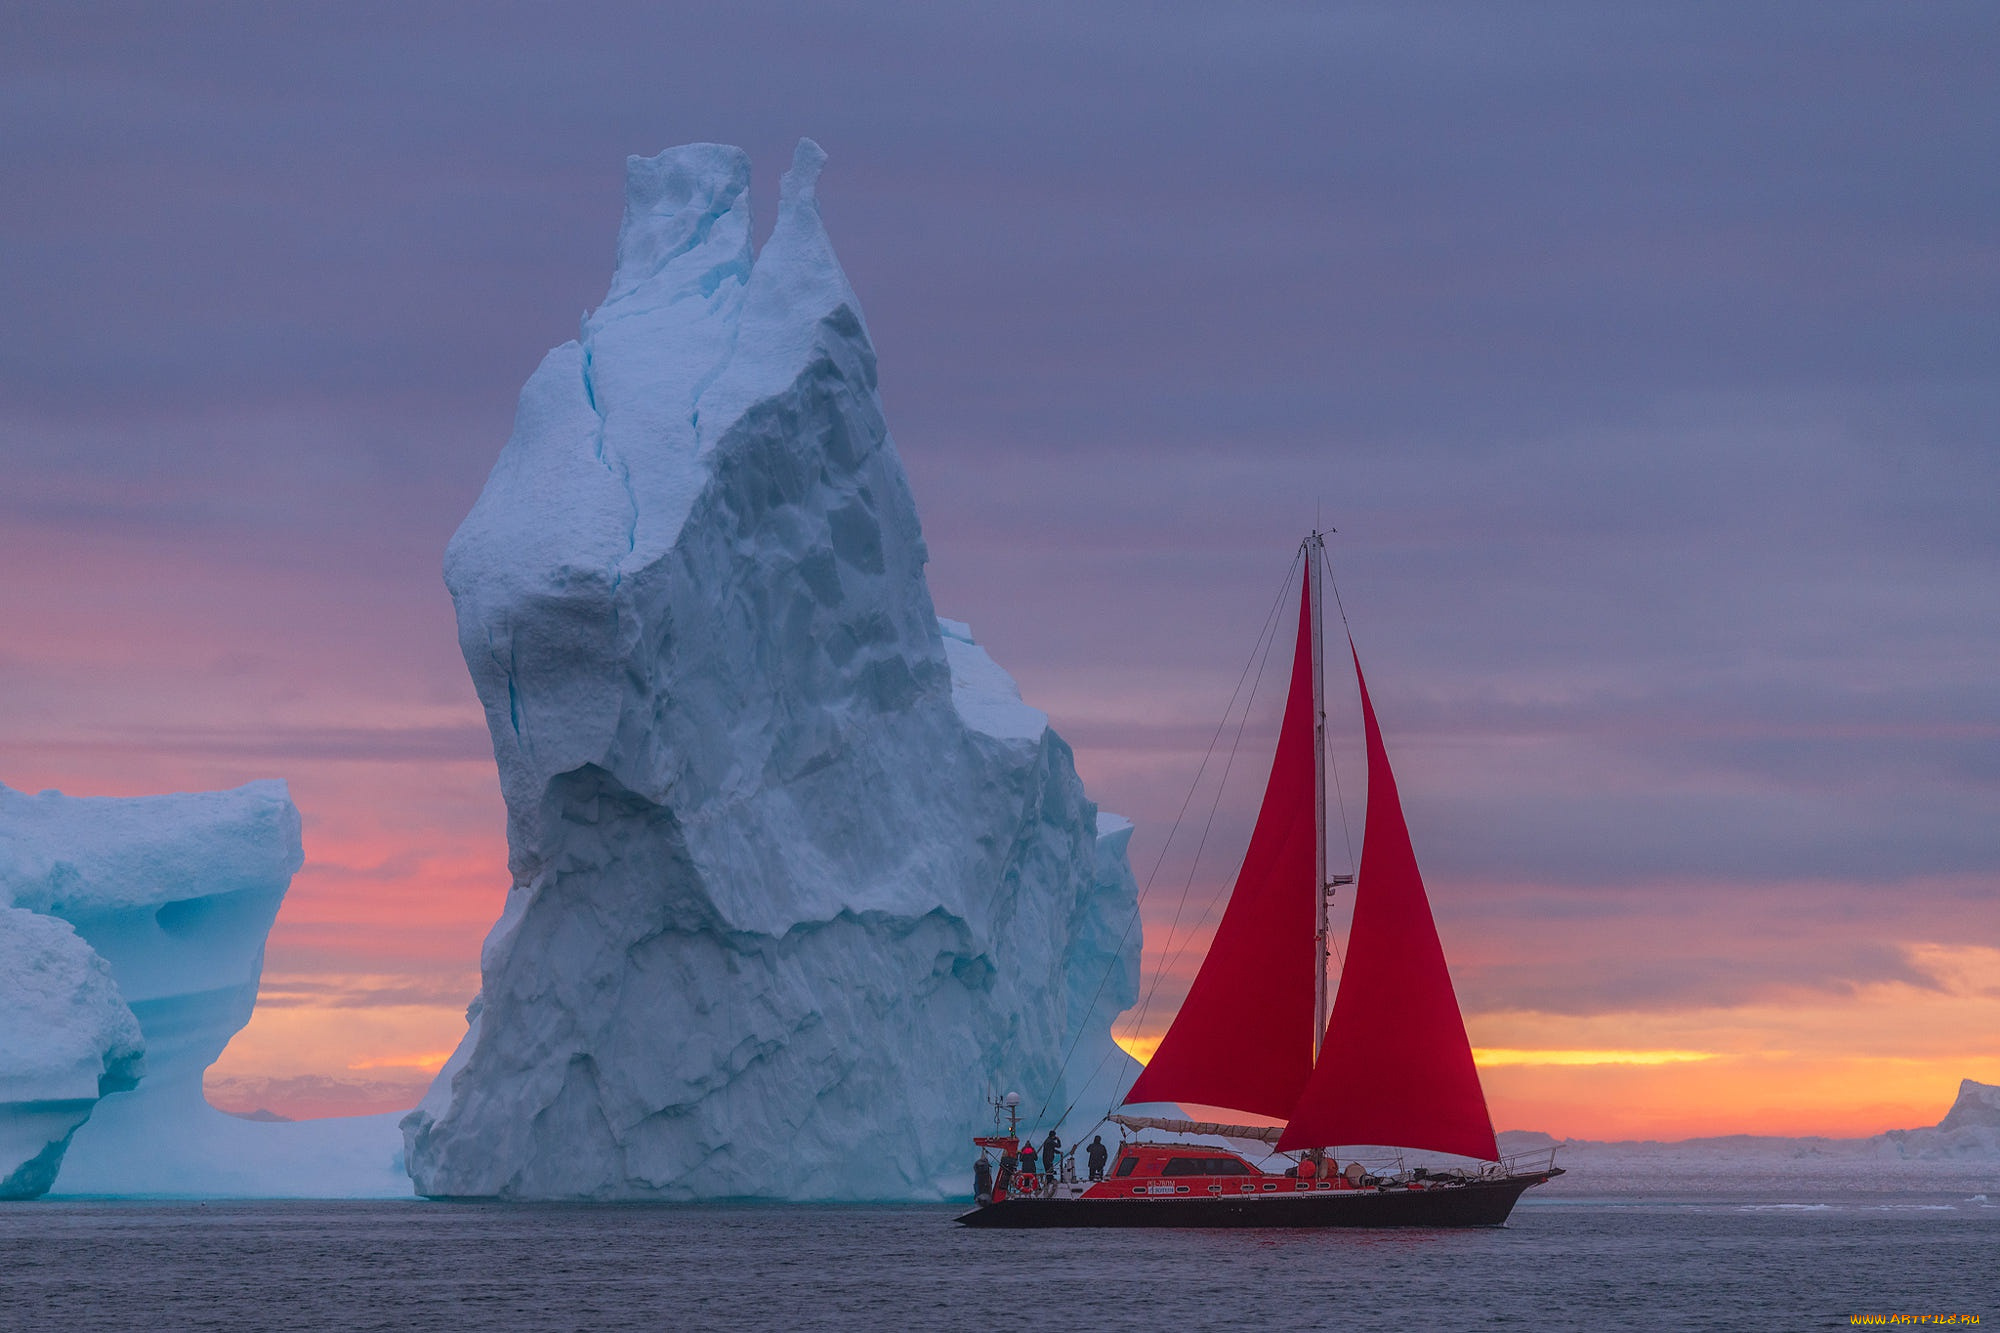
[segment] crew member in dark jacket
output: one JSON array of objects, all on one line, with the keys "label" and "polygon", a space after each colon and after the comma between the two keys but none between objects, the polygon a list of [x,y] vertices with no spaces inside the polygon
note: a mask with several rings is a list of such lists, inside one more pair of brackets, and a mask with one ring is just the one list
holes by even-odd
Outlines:
[{"label": "crew member in dark jacket", "polygon": [[1038,1166],[1035,1146],[1031,1138],[1022,1143],[1019,1151],[1020,1159],[1020,1170],[1025,1174],[1033,1175],[1038,1173]]},{"label": "crew member in dark jacket", "polygon": [[1087,1149],[1088,1171],[1090,1181],[1098,1181],[1103,1179],[1109,1152],[1102,1141],[1101,1136],[1094,1136]]},{"label": "crew member in dark jacket", "polygon": [[977,1160],[974,1168],[975,1190],[975,1203],[984,1204],[990,1201],[992,1190],[992,1167],[983,1153]]},{"label": "crew member in dark jacket", "polygon": [[1059,1179],[1061,1174],[1061,1156],[1062,1144],[1053,1127],[1044,1138],[1041,1150],[1041,1158],[1045,1172],[1050,1179]]}]

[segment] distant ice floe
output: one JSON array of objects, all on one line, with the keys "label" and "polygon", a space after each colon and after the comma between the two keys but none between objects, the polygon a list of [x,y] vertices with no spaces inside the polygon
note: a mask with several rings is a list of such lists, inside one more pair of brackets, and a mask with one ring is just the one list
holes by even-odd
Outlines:
[{"label": "distant ice floe", "polygon": [[1796,1160],[1908,1162],[2000,1161],[2000,1088],[1964,1078],[1949,1111],[1936,1126],[1890,1131],[1863,1138],[1841,1139],[1814,1136],[1796,1137],[1737,1135],[1670,1141],[1621,1141],[1557,1140],[1545,1133],[1511,1130],[1498,1136],[1503,1154],[1536,1151],[1560,1144],[1564,1160],[1613,1159],[1658,1163],[1682,1157],[1690,1162]]}]

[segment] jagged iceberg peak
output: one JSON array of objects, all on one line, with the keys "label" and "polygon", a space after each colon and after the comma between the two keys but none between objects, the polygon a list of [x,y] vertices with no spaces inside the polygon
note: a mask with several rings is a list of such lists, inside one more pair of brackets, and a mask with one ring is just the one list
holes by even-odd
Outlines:
[{"label": "jagged iceberg peak", "polygon": [[[856,302],[821,224],[815,186],[825,153],[809,139],[801,141],[782,188],[778,221],[761,255],[752,253],[748,158],[737,148],[699,143],[629,160],[616,270],[604,302],[582,322],[578,340],[553,349],[523,391],[513,439],[447,554],[447,581],[456,589],[503,565],[495,544],[529,536],[540,559],[512,567],[562,585],[603,579],[614,585],[668,551],[709,475],[711,450],[751,406],[786,387],[818,353],[848,364],[872,391],[875,364]],[[529,534],[516,533],[507,521],[525,495],[546,507],[550,521]]]},{"label": "jagged iceberg peak", "polygon": [[742,149],[716,144],[694,144],[669,150],[651,158],[632,156],[627,159],[625,202],[613,279],[598,318],[632,300],[658,306],[697,292],[711,298],[727,286],[740,286],[751,266],[750,163]]},{"label": "jagged iceberg peak", "polygon": [[[948,702],[950,676],[921,569],[927,558],[915,509],[876,398],[875,352],[821,222],[815,188],[824,153],[805,139],[783,181],[779,219],[761,255],[750,261],[747,158],[738,149],[699,144],[629,161],[625,212],[611,296],[585,321],[580,341],[554,349],[524,387],[514,432],[446,555],[445,574],[458,611],[461,645],[487,710],[509,809],[516,884],[534,879],[541,789],[551,775],[598,763],[648,799],[755,791],[770,770],[814,764],[853,722],[921,695]],[[684,664],[679,706],[664,714],[656,683],[670,661]],[[731,895],[730,920],[757,925],[768,894]],[[783,726],[803,697],[820,719],[811,730]],[[836,876],[785,878],[788,883],[837,886]],[[846,709],[820,707],[857,691]]]},{"label": "jagged iceberg peak", "polygon": [[[779,218],[761,254],[750,249],[746,161],[737,150],[702,144],[631,162],[612,292],[524,386],[514,432],[445,559],[464,655],[488,719],[507,807],[512,891],[482,953],[483,986],[464,1041],[406,1127],[420,1192],[531,1197],[912,1198],[955,1192],[986,1091],[1007,1087],[1064,1091],[1062,1054],[1114,1080],[1130,1067],[1108,1040],[1108,1018],[1130,1001],[1137,946],[1123,824],[1100,824],[1063,743],[962,625],[935,617],[918,514],[877,398],[875,350],[821,220],[816,187],[825,154],[804,140],[782,185]],[[857,1155],[859,1141],[902,1145],[895,1160]]]}]

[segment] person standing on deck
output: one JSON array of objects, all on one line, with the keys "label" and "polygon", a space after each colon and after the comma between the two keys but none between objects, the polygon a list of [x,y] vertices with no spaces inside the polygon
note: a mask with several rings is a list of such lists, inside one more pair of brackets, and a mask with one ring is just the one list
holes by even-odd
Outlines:
[{"label": "person standing on deck", "polygon": [[1041,1158],[1045,1172],[1050,1179],[1054,1180],[1060,1178],[1062,1143],[1053,1127],[1046,1135],[1041,1147]]},{"label": "person standing on deck", "polygon": [[984,1204],[990,1202],[993,1190],[993,1171],[986,1156],[983,1152],[976,1162],[974,1168],[975,1196],[974,1200],[976,1204]]},{"label": "person standing on deck", "polygon": [[1099,1181],[1103,1179],[1108,1157],[1108,1151],[1102,1141],[1101,1136],[1094,1136],[1087,1150],[1088,1172],[1090,1181]]}]

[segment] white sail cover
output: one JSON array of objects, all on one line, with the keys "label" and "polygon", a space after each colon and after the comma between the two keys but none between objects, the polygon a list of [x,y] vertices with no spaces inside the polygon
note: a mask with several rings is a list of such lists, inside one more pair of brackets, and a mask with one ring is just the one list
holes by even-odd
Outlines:
[{"label": "white sail cover", "polygon": [[1114,1114],[1106,1118],[1108,1122],[1131,1130],[1154,1129],[1174,1133],[1207,1135],[1275,1144],[1284,1130],[1284,1126],[1249,1126],[1212,1122],[1200,1122],[1183,1119]]}]

